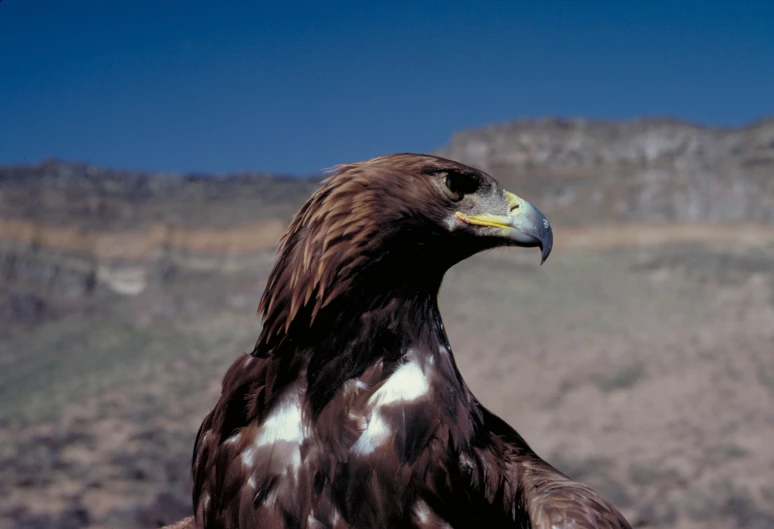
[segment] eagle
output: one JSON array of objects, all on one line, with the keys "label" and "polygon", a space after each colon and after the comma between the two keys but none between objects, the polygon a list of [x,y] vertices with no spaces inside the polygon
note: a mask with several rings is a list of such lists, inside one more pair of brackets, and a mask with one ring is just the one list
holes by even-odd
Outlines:
[{"label": "eagle", "polygon": [[514,429],[478,401],[458,370],[436,300],[446,270],[478,252],[500,247],[539,247],[542,264],[552,251],[552,225],[534,205],[506,190],[488,173],[438,156],[400,153],[337,166],[293,218],[278,247],[276,259],[258,308],[263,325],[253,350],[237,359],[223,376],[221,397],[202,423],[195,440],[192,463],[194,516],[174,526],[207,529],[483,528],[606,529],[631,527],[615,507],[590,487],[575,482],[543,460]]}]

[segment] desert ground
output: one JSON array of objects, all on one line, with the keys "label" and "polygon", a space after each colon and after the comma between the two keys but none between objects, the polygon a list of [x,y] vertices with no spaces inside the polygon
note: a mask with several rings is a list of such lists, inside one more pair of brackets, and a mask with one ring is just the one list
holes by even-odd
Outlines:
[{"label": "desert ground", "polygon": [[[539,454],[569,475],[593,485],[617,505],[636,528],[774,528],[774,239],[771,227],[745,238],[750,231],[734,225],[694,228],[664,225],[558,232],[554,253],[541,268],[537,251],[499,250],[467,260],[447,273],[440,297],[441,308],[461,372],[480,400],[515,426]],[[257,254],[248,270],[218,275],[188,270],[137,295],[106,298],[94,309],[6,331],[0,342],[0,526],[14,529],[149,528],[173,521],[190,513],[190,455],[198,424],[216,400],[222,374],[233,359],[250,349],[260,327],[255,311],[273,256],[270,248]]]},{"label": "desert ground", "polygon": [[[480,255],[453,268],[446,276],[439,300],[458,366],[479,399],[517,428],[537,452],[567,474],[599,489],[639,528],[774,529],[774,119],[765,119],[737,128],[707,127],[669,119],[647,118],[619,122],[548,118],[507,122],[455,133],[438,154],[486,170],[549,216],[555,231],[554,252],[541,268],[536,250],[503,250]],[[50,159],[34,164],[0,167],[0,529],[155,528],[190,514],[190,458],[197,427],[218,396],[221,377],[234,359],[250,350],[260,330],[256,309],[273,257],[272,247],[294,212],[319,184],[319,177],[299,178],[256,173],[221,175],[148,173]]]}]

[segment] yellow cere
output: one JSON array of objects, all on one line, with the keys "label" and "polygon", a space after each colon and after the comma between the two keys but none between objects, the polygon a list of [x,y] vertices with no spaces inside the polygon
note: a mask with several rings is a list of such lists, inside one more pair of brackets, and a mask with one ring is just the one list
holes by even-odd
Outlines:
[{"label": "yellow cere", "polygon": [[518,196],[505,190],[505,194],[509,207],[510,216],[514,217],[520,215],[524,209],[523,206],[524,200]]}]

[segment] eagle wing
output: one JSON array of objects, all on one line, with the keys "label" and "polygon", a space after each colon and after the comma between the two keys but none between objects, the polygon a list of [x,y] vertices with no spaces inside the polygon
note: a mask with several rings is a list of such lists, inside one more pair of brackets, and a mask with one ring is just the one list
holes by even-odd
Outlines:
[{"label": "eagle wing", "polygon": [[632,529],[621,514],[594,490],[586,486],[568,479],[557,471],[549,473],[544,470],[537,479],[525,472],[525,479],[533,488],[533,493],[527,495],[527,510],[533,529]]},{"label": "eagle wing", "polygon": [[536,455],[522,437],[509,425],[491,412],[485,411],[485,430],[489,430],[492,440],[491,449],[501,452],[501,457],[507,462],[505,468],[505,480],[506,498],[505,507],[514,511],[523,510],[529,519],[529,527],[536,529],[631,529],[630,525],[616,508],[592,488],[572,480]]}]

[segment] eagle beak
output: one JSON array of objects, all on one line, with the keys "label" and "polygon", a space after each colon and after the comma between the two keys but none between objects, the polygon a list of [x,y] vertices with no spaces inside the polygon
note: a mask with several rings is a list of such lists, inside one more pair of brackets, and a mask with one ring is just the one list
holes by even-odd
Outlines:
[{"label": "eagle beak", "polygon": [[541,264],[547,259],[552,249],[553,241],[552,229],[548,220],[536,207],[516,195],[506,191],[505,195],[508,206],[508,215],[496,215],[485,213],[480,215],[472,216],[457,212],[456,217],[467,224],[497,228],[502,230],[502,234],[516,245],[524,247],[533,247],[538,246],[541,250]]}]

